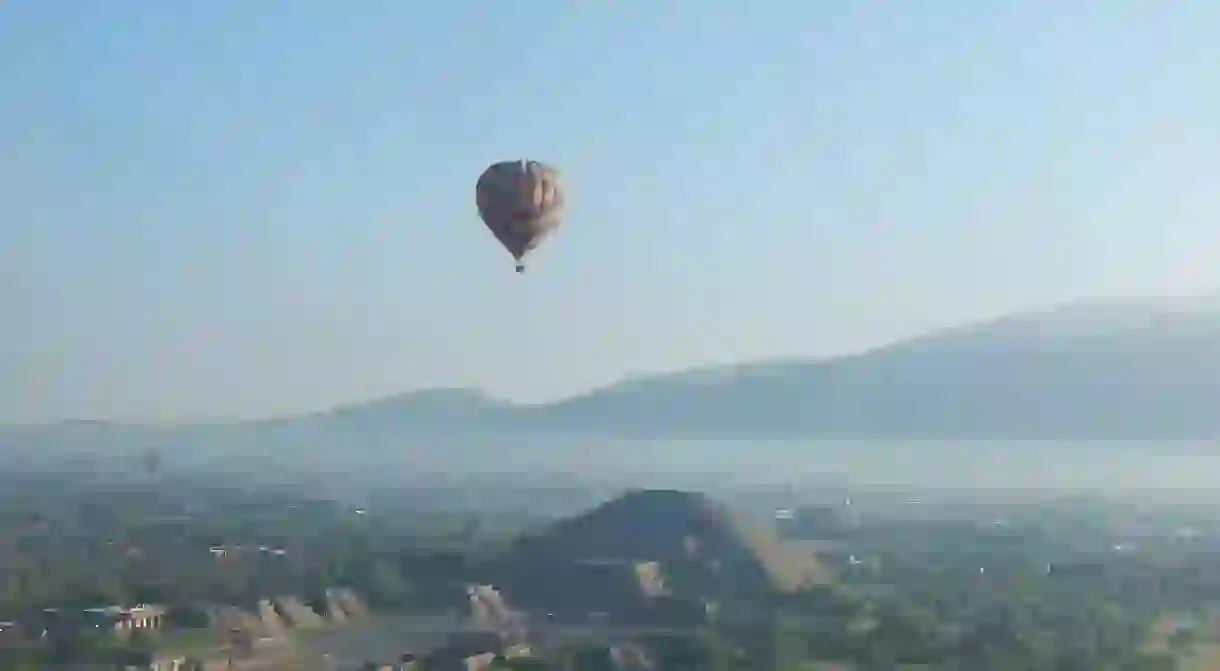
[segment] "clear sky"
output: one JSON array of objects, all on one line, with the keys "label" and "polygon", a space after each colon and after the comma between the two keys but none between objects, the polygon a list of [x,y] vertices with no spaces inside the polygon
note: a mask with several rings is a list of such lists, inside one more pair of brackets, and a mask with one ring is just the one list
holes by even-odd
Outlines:
[{"label": "clear sky", "polygon": [[[1220,2],[1079,0],[670,2],[226,0],[10,0],[0,3],[0,421],[64,418],[163,419],[280,414],[433,386],[477,386],[520,401],[554,398],[636,373],[761,358],[835,354],[1007,311],[1092,296],[1207,293],[1220,287]],[[487,162],[523,157],[543,159],[564,169],[572,193],[569,219],[521,277],[475,216],[472,184]]]}]

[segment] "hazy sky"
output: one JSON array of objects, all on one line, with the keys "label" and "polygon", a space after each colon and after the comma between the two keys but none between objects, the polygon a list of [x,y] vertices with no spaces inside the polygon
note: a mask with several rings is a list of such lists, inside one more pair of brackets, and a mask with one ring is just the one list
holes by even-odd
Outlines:
[{"label": "hazy sky", "polygon": [[[125,2],[8,0],[0,10],[0,421],[71,417],[145,419],[285,413],[430,386],[481,386],[500,396],[528,400],[555,397],[634,373],[773,356],[832,354],[1015,309],[1096,295],[1203,293],[1220,287],[1220,40],[1220,3],[1159,1],[815,2],[408,2],[400,0],[129,0]],[[567,222],[521,277],[474,215],[473,182],[487,162],[520,156],[548,160],[567,172],[573,206]]]}]

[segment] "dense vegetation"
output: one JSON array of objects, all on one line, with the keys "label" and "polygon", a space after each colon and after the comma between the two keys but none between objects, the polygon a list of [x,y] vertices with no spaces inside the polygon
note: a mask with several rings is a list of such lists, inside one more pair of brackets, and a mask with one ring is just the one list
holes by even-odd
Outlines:
[{"label": "dense vegetation", "polygon": [[[1220,596],[1208,534],[1185,537],[1173,531],[1180,523],[1170,519],[1142,530],[1138,545],[1122,542],[1110,527],[1127,513],[1056,507],[1029,508],[1021,519],[900,522],[895,518],[848,522],[827,509],[807,510],[785,528],[789,536],[836,539],[838,549],[823,552],[823,560],[834,568],[835,583],[784,592],[758,585],[712,593],[680,579],[671,584],[670,609],[653,612],[680,615],[682,632],[635,636],[634,645],[665,669],[814,669],[832,662],[860,669],[1172,669],[1175,660],[1209,644],[1211,602]],[[462,607],[465,584],[501,567],[477,550],[498,530],[483,528],[465,516],[368,511],[315,500],[300,494],[226,488],[171,478],[122,487],[83,483],[64,475],[8,477],[0,490],[0,620],[29,621],[32,614],[49,607],[67,609],[144,602],[168,605],[171,627],[206,626],[203,608],[220,603],[250,607],[259,599],[291,594],[321,604],[323,590],[334,586],[354,587],[375,609],[435,612]],[[83,659],[131,664],[147,658],[157,641],[141,636],[118,642],[114,637],[78,632],[22,644],[6,638],[0,643],[0,668],[37,668]],[[633,542],[680,553],[681,538],[662,538],[674,512],[632,505],[605,508],[614,512],[613,533],[603,530],[593,536],[620,536],[626,557]],[[615,554],[609,540],[589,537],[590,520],[553,527],[543,538],[549,548],[546,571],[593,551],[601,559]],[[609,662],[605,643],[545,646],[542,660],[503,660],[504,668],[604,669]],[[579,609],[602,610],[596,599],[615,600],[594,590],[579,596],[579,585],[564,588]],[[509,557],[542,541],[508,544]],[[731,555],[707,557],[711,563],[727,566]],[[547,601],[528,594],[521,601]]]},{"label": "dense vegetation", "polygon": [[[1168,510],[1137,520],[1137,513],[1119,506],[1090,506],[1075,502],[1026,507],[1007,519],[904,520],[881,518],[848,521],[826,509],[806,510],[786,530],[807,538],[835,538],[839,549],[823,553],[826,561],[837,565],[838,582],[787,593],[722,594],[715,615],[696,631],[685,635],[651,635],[639,641],[664,668],[731,669],[814,669],[821,668],[978,670],[1167,670],[1198,655],[1214,641],[1210,605],[1220,593],[1210,535],[1196,530],[1214,522],[1214,511],[1187,518]],[[1186,524],[1195,524],[1195,532],[1181,533]],[[679,597],[698,601],[699,594],[687,593]]]},{"label": "dense vegetation", "polygon": [[[321,589],[341,585],[355,588],[390,606],[406,599],[427,608],[437,596],[434,587],[452,585],[461,578],[463,540],[469,532],[460,521],[403,535],[387,527],[384,521],[332,504],[270,494],[193,487],[185,482],[154,488],[73,489],[49,475],[45,481],[29,481],[0,495],[0,621],[46,607],[84,608],[112,604],[154,603],[180,607],[219,603],[249,606],[261,598],[283,595],[316,596]],[[212,551],[224,548],[223,557]]]}]

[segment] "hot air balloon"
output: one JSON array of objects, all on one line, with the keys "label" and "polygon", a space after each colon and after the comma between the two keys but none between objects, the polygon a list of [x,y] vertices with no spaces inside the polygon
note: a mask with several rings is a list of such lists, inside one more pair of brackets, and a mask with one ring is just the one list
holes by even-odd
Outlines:
[{"label": "hot air balloon", "polygon": [[537,160],[499,161],[486,168],[476,183],[476,200],[480,217],[489,230],[514,258],[518,274],[524,271],[523,258],[561,225],[565,197],[557,170]]},{"label": "hot air balloon", "polygon": [[142,456],[142,462],[146,471],[150,477],[155,477],[159,473],[161,464],[161,453],[154,448],[145,451]]}]

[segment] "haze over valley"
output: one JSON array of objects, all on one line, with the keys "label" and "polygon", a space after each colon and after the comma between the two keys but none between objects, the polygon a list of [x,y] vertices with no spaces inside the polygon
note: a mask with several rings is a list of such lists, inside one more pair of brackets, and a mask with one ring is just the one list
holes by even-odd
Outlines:
[{"label": "haze over valley", "polygon": [[514,405],[472,390],[425,390],[302,416],[244,422],[189,425],[132,425],[90,420],[6,427],[0,435],[5,458],[28,458],[47,451],[104,454],[157,449],[171,462],[277,475],[308,474],[343,481],[389,485],[416,477],[539,473],[561,478],[687,486],[731,477],[742,482],[776,482],[802,478],[881,485],[900,483],[966,487],[1207,488],[1220,482],[1212,477],[1220,432],[1220,311],[1211,299],[1091,301],[936,333],[856,355],[828,360],[774,361],[639,378],[550,404]]}]

